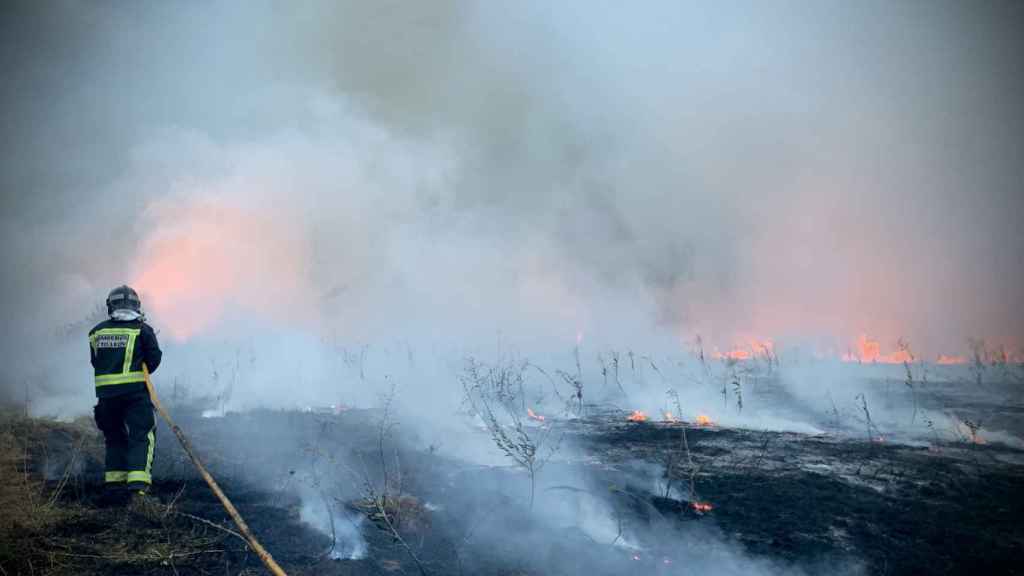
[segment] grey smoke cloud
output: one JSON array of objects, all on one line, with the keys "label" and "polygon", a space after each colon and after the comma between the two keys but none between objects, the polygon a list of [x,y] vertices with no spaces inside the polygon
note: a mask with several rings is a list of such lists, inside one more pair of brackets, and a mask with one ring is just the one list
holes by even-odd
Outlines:
[{"label": "grey smoke cloud", "polygon": [[3,318],[30,338],[5,340],[1,355],[22,380],[43,371],[27,343],[82,318],[110,287],[158,259],[159,239],[189,236],[192,215],[212,200],[240,221],[274,222],[270,228],[192,239],[200,252],[222,252],[231,272],[221,284],[201,265],[195,278],[226,292],[223,318],[253,315],[351,339],[415,337],[457,344],[496,332],[572,340],[577,330],[610,340],[639,341],[656,332],[703,335],[725,347],[736,335],[777,338],[828,335],[841,344],[864,332],[889,345],[902,335],[929,354],[959,351],[966,336],[982,336],[1014,346],[1024,345],[1017,299],[1024,283],[1020,101],[1024,101],[1019,34],[1024,12],[1016,3],[928,3],[648,4],[638,7],[589,3],[310,3],[113,4],[108,3],[9,4],[3,9],[0,57],[9,78],[3,85],[2,251],[5,274]]}]

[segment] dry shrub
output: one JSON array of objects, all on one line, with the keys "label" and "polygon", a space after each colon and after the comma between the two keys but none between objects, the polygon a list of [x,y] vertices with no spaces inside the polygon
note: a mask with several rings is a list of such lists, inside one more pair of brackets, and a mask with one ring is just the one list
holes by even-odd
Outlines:
[{"label": "dry shrub", "polygon": [[0,567],[22,560],[35,546],[35,539],[48,531],[72,513],[74,507],[60,501],[71,480],[80,481],[79,471],[85,460],[98,458],[102,444],[90,419],[81,418],[69,423],[64,423],[42,418],[32,418],[17,410],[0,409],[0,511]]},{"label": "dry shrub", "polygon": [[17,438],[14,432],[10,428],[0,431],[0,508],[3,512],[0,516],[0,567],[16,560],[23,554],[26,543],[25,535],[39,533],[57,521],[59,512],[49,505],[43,491],[43,482],[29,474],[28,452],[25,443]]},{"label": "dry shrub", "polygon": [[0,524],[0,530],[6,529],[15,523],[24,528],[36,526],[39,519],[36,514],[46,501],[43,494],[43,484],[37,475],[31,474],[31,458],[28,439],[25,434],[28,429],[28,418],[3,414],[4,419],[8,421],[9,425],[0,430],[0,506],[5,512]]},{"label": "dry shrub", "polygon": [[431,529],[431,517],[430,512],[420,500],[410,495],[404,495],[397,497],[391,496],[386,498],[380,497],[376,500],[365,498],[353,502],[350,507],[367,515],[372,521],[386,529],[384,514],[391,521],[395,528],[411,534],[423,534]]}]

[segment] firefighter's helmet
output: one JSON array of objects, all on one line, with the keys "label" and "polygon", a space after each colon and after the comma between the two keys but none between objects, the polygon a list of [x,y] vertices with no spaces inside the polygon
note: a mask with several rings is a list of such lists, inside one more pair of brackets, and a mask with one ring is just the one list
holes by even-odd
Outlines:
[{"label": "firefighter's helmet", "polygon": [[122,285],[111,290],[106,300],[108,314],[112,314],[116,310],[131,310],[141,313],[141,301],[136,291],[132,288],[126,285]]}]

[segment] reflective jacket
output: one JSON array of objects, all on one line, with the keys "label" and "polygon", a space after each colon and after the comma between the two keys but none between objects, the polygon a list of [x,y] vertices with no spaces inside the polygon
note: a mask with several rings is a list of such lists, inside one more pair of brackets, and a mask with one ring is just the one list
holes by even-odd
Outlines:
[{"label": "reflective jacket", "polygon": [[89,332],[91,363],[94,368],[96,392],[98,399],[146,390],[142,365],[144,361],[151,373],[159,367],[162,356],[154,331],[150,326],[141,320],[127,321],[111,320],[100,323]]}]

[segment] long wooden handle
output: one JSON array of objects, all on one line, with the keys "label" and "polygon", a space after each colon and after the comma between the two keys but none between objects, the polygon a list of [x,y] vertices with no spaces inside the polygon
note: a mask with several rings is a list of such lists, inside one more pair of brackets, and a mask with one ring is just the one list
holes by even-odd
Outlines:
[{"label": "long wooden handle", "polygon": [[190,442],[183,432],[173,421],[160,402],[151,381],[148,367],[143,362],[143,370],[146,384],[150,397],[155,408],[177,437],[181,445],[201,475],[222,504],[249,545],[256,553],[268,570],[275,576],[287,576],[283,569],[278,565],[271,555],[259,542],[237,510],[220,488],[216,481],[203,465],[194,451]]}]

